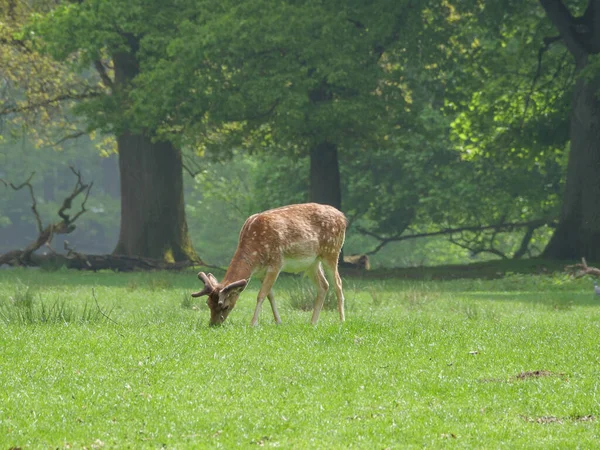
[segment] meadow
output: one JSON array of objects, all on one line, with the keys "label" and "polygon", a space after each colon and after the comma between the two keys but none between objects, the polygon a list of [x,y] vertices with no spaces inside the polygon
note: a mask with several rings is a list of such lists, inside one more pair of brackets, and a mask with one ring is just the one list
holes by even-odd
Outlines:
[{"label": "meadow", "polygon": [[203,300],[190,299],[189,293],[202,287],[194,272],[117,274],[13,269],[0,271],[0,448],[249,448],[262,447],[335,449],[340,448],[597,448],[600,437],[600,297],[594,295],[591,279],[574,280],[561,273],[542,275],[511,275],[489,280],[476,279],[452,281],[344,278],[348,320],[341,324],[332,305],[322,312],[319,324],[312,327],[304,298],[312,299],[308,281],[283,276],[275,286],[283,325],[275,326],[268,303],[264,305],[259,326],[249,327],[259,283],[252,281],[223,327],[207,327],[209,312]]}]

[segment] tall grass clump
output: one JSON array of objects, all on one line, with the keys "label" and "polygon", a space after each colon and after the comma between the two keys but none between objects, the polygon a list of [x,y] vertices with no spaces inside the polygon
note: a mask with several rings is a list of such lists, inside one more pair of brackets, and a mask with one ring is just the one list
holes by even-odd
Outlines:
[{"label": "tall grass clump", "polygon": [[81,322],[98,322],[109,318],[110,312],[106,313],[97,305],[84,304],[83,308],[79,308],[66,302],[65,300],[58,298],[52,301],[45,300],[29,286],[17,285],[13,294],[0,300],[0,321],[9,324],[47,324]]},{"label": "tall grass clump", "polygon": [[[289,304],[292,309],[302,311],[313,311],[316,297],[316,290],[310,285],[308,281],[302,278],[293,280],[286,292],[289,299]],[[323,310],[328,311],[332,311],[337,309],[337,301],[334,294],[330,295],[333,290],[331,285],[325,299]]]}]

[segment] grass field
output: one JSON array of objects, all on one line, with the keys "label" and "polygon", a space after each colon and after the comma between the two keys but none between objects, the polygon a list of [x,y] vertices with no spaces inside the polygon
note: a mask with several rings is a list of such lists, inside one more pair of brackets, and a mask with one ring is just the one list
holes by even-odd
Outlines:
[{"label": "grass field", "polygon": [[562,275],[511,275],[495,280],[413,281],[344,278],[348,320],[340,325],[335,310],[324,311],[317,327],[309,326],[310,314],[298,306],[307,289],[296,278],[284,277],[276,285],[283,325],[276,326],[266,303],[258,328],[249,327],[258,286],[254,280],[223,327],[208,328],[208,310],[203,302],[193,303],[188,294],[201,286],[194,274],[147,273],[129,274],[0,270],[0,448],[252,448],[256,447],[305,448],[597,448],[600,437],[600,297],[594,296],[590,279],[571,280]]}]

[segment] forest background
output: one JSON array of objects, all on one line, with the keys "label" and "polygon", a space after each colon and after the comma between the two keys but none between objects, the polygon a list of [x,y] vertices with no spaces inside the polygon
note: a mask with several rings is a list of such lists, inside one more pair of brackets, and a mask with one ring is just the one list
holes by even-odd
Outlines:
[{"label": "forest background", "polygon": [[0,199],[0,253],[29,244],[40,232],[27,189],[10,190],[30,177],[40,217],[50,223],[75,183],[71,167],[94,184],[73,232],[53,238],[53,251],[62,251],[64,237],[71,248],[84,253],[109,253],[173,261],[198,260],[225,266],[235,247],[240,226],[251,213],[293,202],[316,201],[343,209],[350,221],[345,254],[369,253],[373,266],[412,266],[540,256],[562,259],[600,259],[600,154],[597,148],[600,119],[598,108],[600,13],[595,1],[510,1],[494,2],[411,1],[335,2],[136,1],[26,2],[2,0],[0,36],[0,177],[7,184]]}]

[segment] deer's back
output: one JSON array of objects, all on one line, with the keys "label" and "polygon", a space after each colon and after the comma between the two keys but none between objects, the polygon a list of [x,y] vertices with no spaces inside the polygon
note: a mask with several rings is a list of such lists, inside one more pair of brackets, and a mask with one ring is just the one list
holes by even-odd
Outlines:
[{"label": "deer's back", "polygon": [[306,203],[281,207],[253,215],[247,219],[240,233],[240,247],[244,248],[250,255],[254,253],[259,256],[263,265],[268,265],[271,261],[283,259],[282,263],[286,266],[290,266],[289,271],[300,271],[312,264],[316,258],[338,253],[344,241],[346,225],[346,218],[340,211],[333,207],[314,203]]}]

